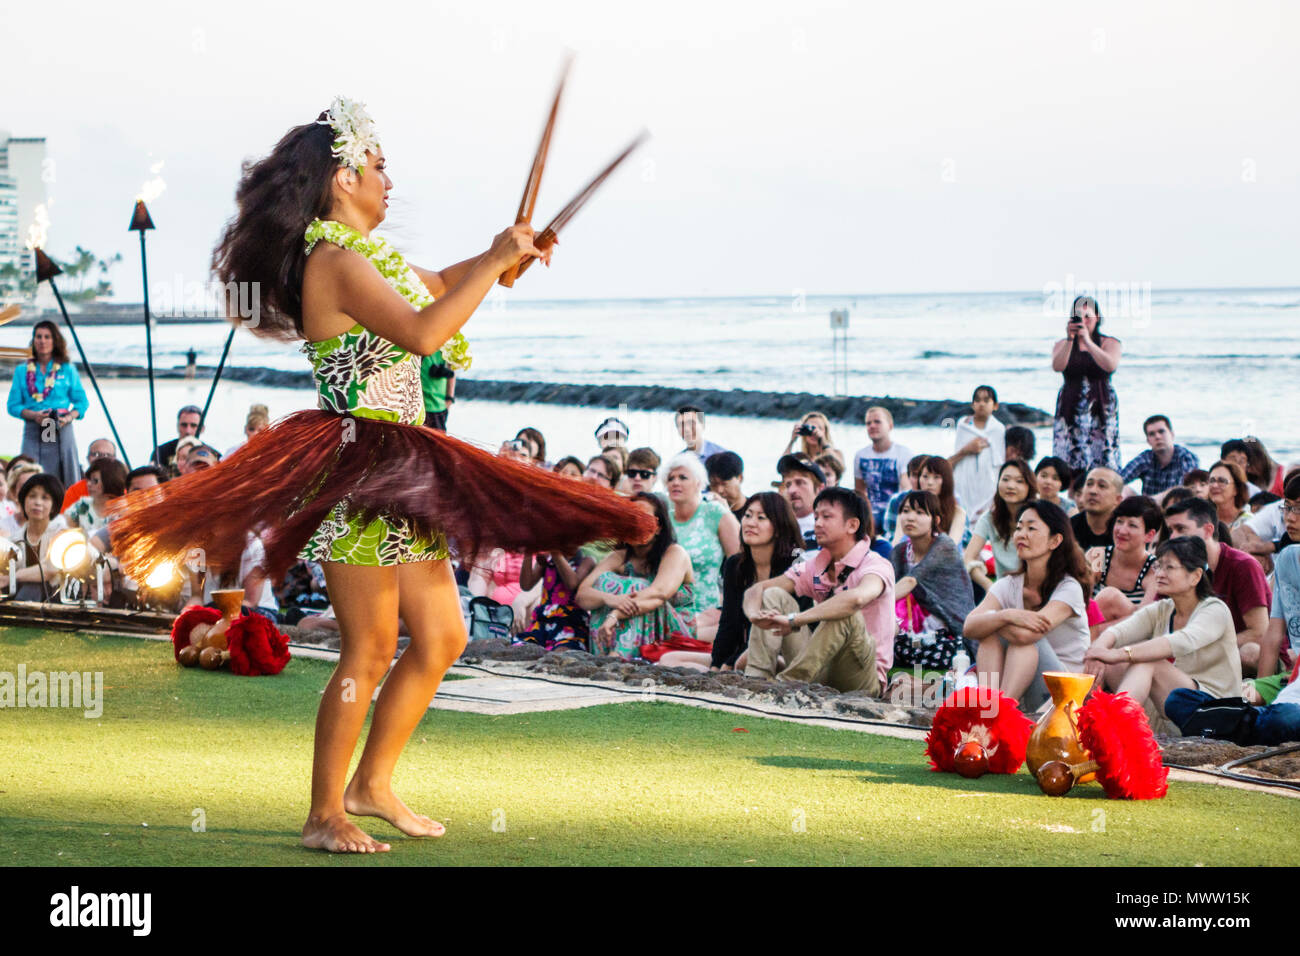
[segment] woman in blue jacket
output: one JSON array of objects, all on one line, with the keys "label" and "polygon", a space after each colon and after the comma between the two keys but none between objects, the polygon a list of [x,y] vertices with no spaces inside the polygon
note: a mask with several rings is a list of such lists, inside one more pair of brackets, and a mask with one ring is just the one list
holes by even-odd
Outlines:
[{"label": "woman in blue jacket", "polygon": [[33,357],[16,368],[8,400],[8,413],[25,421],[22,452],[35,460],[44,471],[55,476],[65,487],[81,479],[81,467],[72,422],[83,416],[89,404],[75,367],[68,359],[65,342],[56,325],[50,321],[40,321],[34,327],[30,350]]}]

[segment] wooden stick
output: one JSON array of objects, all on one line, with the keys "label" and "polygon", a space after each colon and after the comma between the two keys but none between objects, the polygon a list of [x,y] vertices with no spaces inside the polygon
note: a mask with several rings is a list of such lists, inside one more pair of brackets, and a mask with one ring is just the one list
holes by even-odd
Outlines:
[{"label": "wooden stick", "polygon": [[[604,181],[638,146],[648,138],[648,131],[642,130],[612,162],[599,173],[555,216],[542,232],[535,237],[534,244],[537,248],[544,250],[554,243],[560,230],[577,212],[587,201]],[[526,255],[519,261],[516,274],[521,275],[536,257]]]},{"label": "wooden stick", "polygon": [[22,313],[21,305],[13,304],[0,310],[0,325],[6,324],[15,319]]},{"label": "wooden stick", "polygon": [[[549,114],[526,182],[515,224],[531,223],[536,201],[562,94],[572,62],[571,55],[563,65]],[[507,288],[512,287],[519,271],[519,267],[517,263],[499,277],[499,283]]]}]

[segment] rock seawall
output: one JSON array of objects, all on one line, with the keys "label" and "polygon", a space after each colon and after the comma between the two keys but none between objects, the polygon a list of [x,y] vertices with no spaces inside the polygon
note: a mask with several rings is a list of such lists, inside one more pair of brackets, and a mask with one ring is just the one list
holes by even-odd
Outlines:
[{"label": "rock seawall", "polygon": [[[490,380],[460,377],[456,384],[456,397],[514,403],[549,404],[607,409],[673,410],[683,405],[697,405],[713,415],[796,420],[807,411],[819,410],[834,422],[862,423],[867,408],[878,404],[890,410],[897,426],[952,426],[958,417],[970,411],[970,401],[909,399],[890,396],[843,397],[801,392],[781,392],[734,389],[691,388],[651,385],[579,384],[545,382]],[[222,377],[243,383],[290,388],[313,388],[311,373],[258,367],[226,367]],[[1047,411],[1018,403],[1004,403],[996,414],[1003,423],[1039,427],[1052,424],[1052,417]],[[95,364],[96,375],[101,379],[146,378],[147,370],[137,366]],[[156,379],[184,378],[184,368],[155,369]],[[200,365],[195,378],[209,382],[216,368]]]}]

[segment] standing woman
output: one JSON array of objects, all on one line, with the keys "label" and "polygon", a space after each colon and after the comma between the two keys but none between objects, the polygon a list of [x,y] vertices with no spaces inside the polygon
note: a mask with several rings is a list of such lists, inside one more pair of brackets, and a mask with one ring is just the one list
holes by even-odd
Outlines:
[{"label": "standing woman", "polygon": [[802,453],[812,461],[824,455],[830,454],[838,461],[841,475],[846,465],[842,451],[834,446],[828,418],[822,413],[815,410],[804,414],[798,424],[793,427],[790,440],[783,454],[791,454],[797,440],[800,444]]},{"label": "standing woman", "polygon": [[1058,396],[1053,435],[1053,454],[1062,459],[1076,472],[1102,466],[1117,470],[1121,469],[1117,396],[1111,384],[1111,376],[1117,368],[1121,357],[1120,340],[1100,333],[1102,321],[1095,298],[1081,295],[1074,300],[1064,339],[1055,342],[1052,353],[1052,370],[1063,373],[1064,382]]},{"label": "standing woman", "polygon": [[[426,427],[419,358],[439,351],[452,369],[468,368],[471,356],[461,330],[502,273],[528,255],[547,260],[526,223],[501,231],[487,251],[437,272],[415,268],[373,231],[384,219],[392,182],[370,118],[360,104],[339,98],[314,121],[291,129],[264,160],[246,165],[236,195],[238,208],[213,254],[214,273],[226,288],[260,287],[260,310],[249,331],[272,338],[298,340],[312,367],[320,410],[299,411],[255,436],[229,460],[122,499],[110,526],[114,551],[137,581],[162,560],[181,562],[193,547],[203,547],[209,564],[237,568],[249,531],[259,532],[265,544],[264,572],[275,578],[298,559],[321,563],[341,636],[340,661],[321,698],[316,727],[309,813],[301,835],[305,846],[338,852],[376,852],[390,849],[361,830],[347,815],[378,816],[410,836],[439,836],[444,826],[409,809],[391,790],[396,761],[467,638],[449,558],[453,546],[459,554],[571,552],[586,540],[605,537],[640,542],[653,532],[654,521],[611,493],[506,459]],[[377,686],[386,673],[360,760],[349,782],[349,765]],[[411,635],[409,644],[395,664],[399,617]]]},{"label": "standing woman", "polygon": [[65,488],[81,479],[81,471],[72,422],[85,415],[88,401],[75,367],[68,359],[65,342],[56,325],[52,321],[44,320],[35,324],[30,345],[31,356],[26,363],[16,368],[8,400],[9,415],[25,420],[22,452],[38,463],[44,471],[55,476]]}]

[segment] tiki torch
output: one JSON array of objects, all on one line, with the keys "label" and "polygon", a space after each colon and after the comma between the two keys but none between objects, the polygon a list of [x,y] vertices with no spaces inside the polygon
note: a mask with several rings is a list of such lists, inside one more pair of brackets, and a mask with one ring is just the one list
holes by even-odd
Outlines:
[{"label": "tiki torch", "polygon": [[143,289],[144,324],[145,324],[150,402],[152,442],[151,455],[158,448],[152,343],[151,338],[151,321],[149,303],[145,233],[155,227],[143,199],[137,199],[134,209],[129,231],[138,231],[140,240]]},{"label": "tiki torch", "polygon": [[53,278],[62,273],[62,269],[44,253],[38,245],[33,250],[37,282],[48,281],[56,299],[65,323],[70,331],[103,411],[129,471],[131,467],[125,444],[121,439],[98,384],[94,370],[79,339],[77,332],[55,283]]}]

